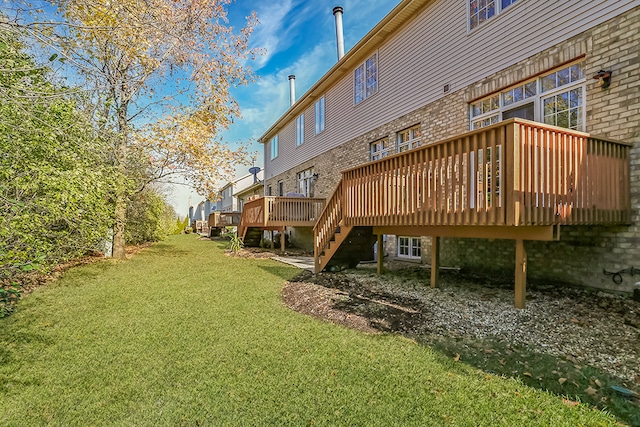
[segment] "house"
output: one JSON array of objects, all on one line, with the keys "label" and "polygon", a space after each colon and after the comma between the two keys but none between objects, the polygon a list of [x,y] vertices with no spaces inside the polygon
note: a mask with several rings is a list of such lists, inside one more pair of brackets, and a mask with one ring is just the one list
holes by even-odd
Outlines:
[{"label": "house", "polygon": [[216,203],[216,210],[223,212],[238,212],[242,210],[242,199],[238,200],[238,193],[243,196],[245,191],[250,188],[258,194],[263,194],[264,190],[260,191],[263,187],[264,171],[260,170],[254,174],[250,173],[227,183],[218,193],[218,200]]},{"label": "house", "polygon": [[[385,235],[392,256],[432,263],[432,286],[436,286],[439,264],[499,274],[515,274],[516,306],[524,307],[526,277],[630,292],[638,277],[604,274],[637,268],[640,257],[640,156],[638,119],[640,112],[640,2],[636,0],[569,1],[549,2],[515,0],[403,0],[344,56],[263,134],[265,186],[268,195],[296,193],[327,201],[321,216],[314,215],[313,243],[318,271],[336,262],[354,265],[353,243],[356,236],[365,247]],[[284,219],[279,226],[291,228],[292,240],[312,237]],[[336,17],[341,17],[342,8],[335,8]]]}]

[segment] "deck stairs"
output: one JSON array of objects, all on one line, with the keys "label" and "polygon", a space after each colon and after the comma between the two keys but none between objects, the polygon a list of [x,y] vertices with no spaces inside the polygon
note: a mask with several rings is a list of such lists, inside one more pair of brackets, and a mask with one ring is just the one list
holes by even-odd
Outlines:
[{"label": "deck stairs", "polygon": [[259,247],[262,239],[263,233],[263,229],[258,227],[250,227],[245,230],[243,238],[244,246],[253,247]]},{"label": "deck stairs", "polygon": [[327,246],[319,255],[319,270],[335,271],[339,271],[346,268],[354,268],[359,262],[373,259],[373,247],[376,241],[376,236],[373,235],[373,228],[365,226],[346,226],[343,224],[339,224]]}]

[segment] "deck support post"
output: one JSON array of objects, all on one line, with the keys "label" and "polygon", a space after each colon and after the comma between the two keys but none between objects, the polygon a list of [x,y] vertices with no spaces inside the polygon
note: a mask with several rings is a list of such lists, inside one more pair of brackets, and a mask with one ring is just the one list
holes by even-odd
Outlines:
[{"label": "deck support post", "polygon": [[383,236],[384,235],[381,234],[377,235],[377,273],[378,275],[382,275],[384,271],[383,261],[384,257]]},{"label": "deck support post", "polygon": [[284,253],[285,251],[285,227],[282,227],[281,232],[281,252]]},{"label": "deck support post", "polygon": [[440,253],[440,237],[435,236],[431,236],[431,288],[437,288],[439,285],[439,275]]},{"label": "deck support post", "polygon": [[274,232],[272,229],[270,232],[271,247],[272,251],[275,247],[274,238],[275,237]]},{"label": "deck support post", "polygon": [[526,278],[527,256],[523,240],[517,239],[516,242],[515,277],[515,307],[517,308],[524,309],[526,305]]}]

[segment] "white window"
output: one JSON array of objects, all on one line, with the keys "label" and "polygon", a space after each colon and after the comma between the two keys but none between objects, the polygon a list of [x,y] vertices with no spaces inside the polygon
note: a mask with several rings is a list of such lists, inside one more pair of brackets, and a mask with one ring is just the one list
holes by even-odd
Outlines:
[{"label": "white window", "polygon": [[377,92],[378,84],[377,61],[377,54],[375,54],[354,70],[354,103],[358,104],[365,99]]},{"label": "white window", "polygon": [[313,172],[311,168],[301,172],[297,174],[298,180],[298,192],[306,197],[310,197],[312,192],[312,188]]},{"label": "white window", "polygon": [[415,126],[411,128],[398,133],[397,136],[397,153],[403,152],[417,147],[422,143],[420,139],[422,135],[419,126]]},{"label": "white window", "polygon": [[304,114],[302,114],[296,118],[296,146],[299,146],[304,143]]},{"label": "white window", "polygon": [[378,160],[385,157],[389,156],[390,150],[389,144],[387,138],[374,142],[370,144],[370,161]]},{"label": "white window", "polygon": [[275,135],[270,142],[271,160],[275,159],[278,155],[278,135]]},{"label": "white window", "polygon": [[585,98],[585,82],[584,63],[575,63],[513,87],[475,102],[470,105],[471,129],[478,129],[514,117],[522,118],[576,130],[584,130]]},{"label": "white window", "polygon": [[518,0],[468,0],[469,26],[469,30],[473,29],[502,11],[517,1]]},{"label": "white window", "polygon": [[315,104],[315,134],[318,134],[324,131],[325,127],[325,98],[323,95]]},{"label": "white window", "polygon": [[421,258],[421,239],[418,237],[414,237],[398,236],[397,244],[398,252],[398,257],[404,258],[419,259]]}]

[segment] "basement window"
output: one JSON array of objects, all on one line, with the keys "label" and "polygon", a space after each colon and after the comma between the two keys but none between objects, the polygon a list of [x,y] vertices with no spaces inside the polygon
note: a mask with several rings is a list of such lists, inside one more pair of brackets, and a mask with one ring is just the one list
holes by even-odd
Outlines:
[{"label": "basement window", "polygon": [[398,236],[397,245],[398,251],[397,253],[399,258],[421,259],[421,239],[418,237]]}]

